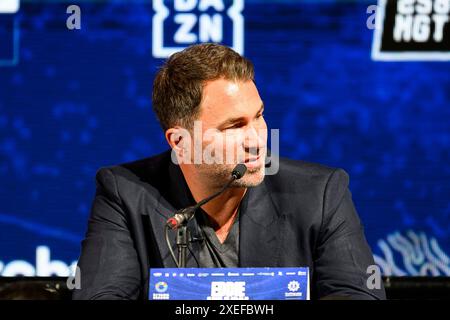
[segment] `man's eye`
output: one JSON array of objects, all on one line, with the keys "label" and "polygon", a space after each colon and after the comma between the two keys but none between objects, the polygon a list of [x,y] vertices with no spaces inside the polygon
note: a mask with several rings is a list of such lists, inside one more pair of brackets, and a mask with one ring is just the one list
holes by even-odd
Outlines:
[{"label": "man's eye", "polygon": [[238,129],[244,126],[246,124],[241,123],[237,123],[235,124],[230,126],[223,129],[224,130],[234,129]]},{"label": "man's eye", "polygon": [[228,127],[223,130],[225,130],[236,129],[240,127],[240,125],[234,125],[229,127]]}]

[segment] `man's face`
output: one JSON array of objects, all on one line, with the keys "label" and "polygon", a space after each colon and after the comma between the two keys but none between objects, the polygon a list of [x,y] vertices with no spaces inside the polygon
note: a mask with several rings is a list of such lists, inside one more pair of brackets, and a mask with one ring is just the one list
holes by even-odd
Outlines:
[{"label": "man's face", "polygon": [[201,123],[202,134],[192,134],[192,143],[202,146],[204,160],[210,155],[216,161],[207,163],[196,164],[195,167],[199,174],[218,186],[223,184],[231,178],[231,173],[236,164],[243,163],[247,166],[247,171],[243,178],[234,182],[234,186],[251,187],[260,184],[264,178],[264,168],[266,155],[267,133],[267,126],[263,116],[264,107],[255,85],[252,81],[238,82],[222,79],[207,82],[203,89],[203,95],[197,125]]}]

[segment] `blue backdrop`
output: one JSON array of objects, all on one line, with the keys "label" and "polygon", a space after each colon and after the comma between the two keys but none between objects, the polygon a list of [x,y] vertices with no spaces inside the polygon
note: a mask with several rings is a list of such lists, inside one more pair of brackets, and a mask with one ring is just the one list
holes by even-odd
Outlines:
[{"label": "blue backdrop", "polygon": [[[374,1],[247,1],[242,14],[244,18],[244,54],[255,63],[257,86],[266,106],[266,117],[270,127],[280,129],[280,152],[282,156],[316,162],[343,168],[349,173],[354,201],[365,227],[367,238],[385,274],[450,274],[450,107],[450,64],[446,62],[377,62],[371,60],[373,31],[365,25],[370,15],[365,11]],[[155,13],[151,1],[21,1],[20,10],[14,14],[0,14],[0,275],[12,275],[20,271],[30,275],[33,268],[40,275],[45,275],[45,260],[59,260],[69,265],[77,259],[95,189],[94,177],[97,168],[156,154],[168,148],[151,108],[152,81],[163,60],[152,56],[152,20]],[[81,8],[81,30],[68,30],[66,7],[75,3]],[[224,38],[233,36],[225,24]],[[40,258],[36,259],[38,246]]]}]

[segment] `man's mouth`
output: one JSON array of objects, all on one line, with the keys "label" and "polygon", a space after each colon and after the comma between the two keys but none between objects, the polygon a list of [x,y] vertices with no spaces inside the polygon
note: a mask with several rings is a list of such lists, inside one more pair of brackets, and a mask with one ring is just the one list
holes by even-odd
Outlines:
[{"label": "man's mouth", "polygon": [[262,153],[259,153],[259,155],[255,157],[250,157],[245,159],[243,162],[247,167],[247,168],[251,169],[252,168],[256,168],[260,166],[261,164]]},{"label": "man's mouth", "polygon": [[256,157],[246,158],[244,161],[244,163],[248,163],[258,161],[260,159],[261,155],[260,155]]}]

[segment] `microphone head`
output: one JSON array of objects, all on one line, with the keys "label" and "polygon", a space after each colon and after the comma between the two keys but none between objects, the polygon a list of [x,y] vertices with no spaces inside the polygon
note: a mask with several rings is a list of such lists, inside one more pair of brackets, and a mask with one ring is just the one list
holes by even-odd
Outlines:
[{"label": "microphone head", "polygon": [[247,167],[243,163],[239,164],[233,169],[232,174],[232,175],[236,180],[242,178],[246,172],[247,171]]}]

